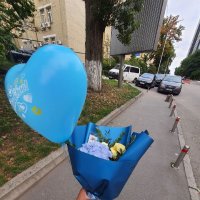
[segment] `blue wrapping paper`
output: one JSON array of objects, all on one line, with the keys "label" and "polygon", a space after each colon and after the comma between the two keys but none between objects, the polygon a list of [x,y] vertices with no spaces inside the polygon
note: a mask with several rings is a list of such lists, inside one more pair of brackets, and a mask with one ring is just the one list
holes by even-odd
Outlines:
[{"label": "blue wrapping paper", "polygon": [[[116,127],[100,126],[90,123],[84,126],[77,126],[74,131],[70,139],[70,143],[76,146],[74,147],[68,144],[68,149],[74,176],[85,190],[95,195],[103,200],[111,200],[117,197],[120,193],[138,162],[153,142],[153,139],[149,136],[147,131],[142,132],[138,134],[138,133],[131,133],[132,126],[124,127]],[[95,133],[97,127],[102,133],[104,136],[109,130],[109,137],[112,143],[122,132],[126,132],[125,133],[120,142],[126,146],[130,141],[131,135],[134,134],[136,137],[135,141],[131,144],[124,154],[116,161],[105,160],[85,153],[78,150],[83,144],[88,142],[89,135]]]}]

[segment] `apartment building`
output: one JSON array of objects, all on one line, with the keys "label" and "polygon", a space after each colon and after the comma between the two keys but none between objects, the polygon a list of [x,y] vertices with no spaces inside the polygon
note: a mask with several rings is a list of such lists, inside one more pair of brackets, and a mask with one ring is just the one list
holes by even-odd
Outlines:
[{"label": "apartment building", "polygon": [[35,49],[44,44],[61,44],[67,46],[71,48],[76,52],[84,63],[85,57],[85,4],[83,0],[34,0],[35,5],[36,9],[33,20],[27,20],[24,24],[25,33],[21,33],[20,38],[15,41],[18,47],[26,50]]},{"label": "apartment building", "polygon": [[198,50],[200,49],[200,19],[199,22],[197,26],[197,28],[195,34],[193,38],[193,40],[190,47],[188,54],[188,55],[192,54]]}]

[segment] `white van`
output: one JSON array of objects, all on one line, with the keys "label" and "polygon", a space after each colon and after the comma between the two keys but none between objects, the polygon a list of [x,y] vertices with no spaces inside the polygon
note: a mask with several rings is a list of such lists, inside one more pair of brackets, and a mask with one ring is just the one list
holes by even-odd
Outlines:
[{"label": "white van", "polygon": [[[133,66],[126,64],[124,64],[123,71],[123,80],[125,81],[132,82],[136,80],[140,75],[140,68],[138,67]],[[109,78],[116,78],[117,80],[119,73],[120,64],[117,64],[113,69],[109,70],[109,74],[108,72]]]}]

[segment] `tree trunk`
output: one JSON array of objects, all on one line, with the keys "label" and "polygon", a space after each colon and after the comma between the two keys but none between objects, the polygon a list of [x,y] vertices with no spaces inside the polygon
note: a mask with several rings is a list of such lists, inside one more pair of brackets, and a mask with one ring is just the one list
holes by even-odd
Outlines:
[{"label": "tree trunk", "polygon": [[86,58],[85,56],[86,62],[86,68],[88,79],[88,84],[89,88],[95,91],[101,91],[102,70],[102,52],[103,34],[105,27],[101,22],[96,20],[93,14],[92,6],[93,4],[93,0],[85,0],[86,18],[86,46],[85,44],[86,50]]},{"label": "tree trunk", "polygon": [[123,69],[124,65],[125,55],[120,55],[120,66],[119,70],[118,83],[118,87],[121,88],[122,87],[123,75]]}]

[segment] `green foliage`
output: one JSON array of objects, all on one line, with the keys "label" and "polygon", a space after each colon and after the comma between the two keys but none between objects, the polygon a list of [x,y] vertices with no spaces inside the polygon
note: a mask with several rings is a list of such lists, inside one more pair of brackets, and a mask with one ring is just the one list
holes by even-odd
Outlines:
[{"label": "green foliage", "polygon": [[7,70],[15,64],[11,61],[6,59],[6,57],[2,57],[2,60],[0,57],[0,70]]},{"label": "green foliage", "polygon": [[148,71],[148,73],[156,74],[157,72],[157,68],[154,66],[149,66]]},{"label": "green foliage", "polygon": [[147,65],[142,59],[138,58],[137,58],[134,56],[133,55],[130,59],[130,60],[125,61],[126,64],[130,64],[130,65],[139,67],[140,69],[140,73],[142,74],[148,71]]},{"label": "green foliage", "polygon": [[130,138],[130,140],[126,147],[127,150],[128,148],[128,147],[132,145],[134,142],[136,138],[136,135],[132,134]]},{"label": "green foliage", "polygon": [[[117,29],[119,33],[117,36],[120,41],[124,44],[126,45],[130,43],[131,39],[131,35],[135,29],[139,28],[139,22],[136,18],[136,14],[142,9],[143,1],[143,0],[109,0],[104,1],[100,0],[96,0],[94,1],[90,1],[91,6],[93,14],[96,22],[97,20],[104,30],[106,26],[112,26],[116,29]],[[85,0],[86,4],[87,4],[88,0]]]},{"label": "green foliage", "polygon": [[2,175],[0,175],[0,185],[3,185],[6,181],[5,177]]},{"label": "green foliage", "polygon": [[200,80],[200,50],[199,50],[194,53],[190,55],[181,62],[181,66],[177,68],[176,67],[175,74],[188,77],[189,78],[197,80]]},{"label": "green foliage", "polygon": [[[131,35],[139,26],[139,22],[137,18],[138,13],[140,12],[143,6],[143,0],[94,0],[96,1],[89,0],[85,0],[86,16],[86,68],[93,69],[94,67],[89,64],[91,60],[99,61],[97,65],[97,70],[99,74],[102,74],[102,70],[101,66],[102,62],[102,55],[103,47],[102,49],[103,34],[106,26],[111,26],[115,28],[118,32],[117,36],[119,40],[125,45],[130,44],[131,40]],[[101,91],[101,77],[96,78],[94,75],[93,70],[87,70],[88,76],[89,77],[88,82],[88,87],[95,91]]]},{"label": "green foliage", "polygon": [[[98,141],[102,143],[103,142],[107,143],[110,150],[116,143],[121,143],[121,141],[126,134],[126,132],[121,132],[119,136],[111,143],[110,132],[110,130],[106,131],[106,132],[104,135],[97,127],[96,130],[96,136],[98,139]],[[136,138],[136,135],[131,135],[130,138],[129,142],[126,144],[125,148],[128,149],[134,142]],[[117,152],[117,156],[114,158],[110,158],[110,160],[115,161],[119,159],[123,154],[124,153],[120,148],[120,153],[118,150]]]},{"label": "green foliage", "polygon": [[101,131],[97,128],[96,129],[96,134],[95,135],[98,139],[100,143],[104,142],[108,144],[109,146],[110,144],[110,140],[112,139],[109,138],[110,130],[108,130],[105,134],[105,136],[103,135]]},{"label": "green foliage", "polygon": [[113,68],[114,68],[117,63],[117,62],[114,58],[110,57],[111,58],[104,58],[103,61],[103,73],[104,75],[108,75],[108,71]]},{"label": "green foliage", "polygon": [[[0,61],[6,60],[5,59],[6,57],[5,52],[5,48],[3,44],[0,44]],[[1,37],[1,36],[0,35],[0,37]]]},{"label": "green foliage", "polygon": [[183,68],[179,67],[178,67],[176,68],[175,69],[175,75],[178,75],[183,76]]},{"label": "green foliage", "polygon": [[22,28],[24,20],[28,18],[28,17],[32,17],[35,10],[34,4],[32,0],[19,0],[15,1],[11,0],[3,0],[5,1],[0,1],[0,61],[5,60],[5,55],[9,50],[14,48],[15,46],[13,43],[13,37],[16,37],[16,31],[22,30]]},{"label": "green foliage", "polygon": [[[177,42],[181,41],[182,32],[184,29],[185,28],[181,25],[179,25],[179,16],[173,16],[171,15],[165,18],[164,18],[162,27],[161,28],[161,32],[157,49],[155,52],[150,52],[152,53],[147,54],[147,60],[153,60],[153,65],[156,66],[157,69],[160,63],[161,55],[162,57],[159,73],[164,73],[168,71],[168,67],[172,62],[176,55],[175,52],[174,43]],[[162,55],[162,51],[163,53],[163,57]],[[164,52],[163,50],[164,48]]]},{"label": "green foliage", "polygon": [[110,131],[111,130],[106,131],[105,136],[97,127],[96,130],[96,136],[101,143],[104,142],[108,144],[109,148],[113,147],[115,144],[116,143],[120,143],[120,142],[125,135],[126,133],[124,132],[120,133],[119,137],[117,137],[111,144]]},{"label": "green foliage", "polygon": [[192,72],[191,73],[191,74],[190,78],[194,80],[200,80],[200,69],[199,69],[197,70],[196,70]]}]

